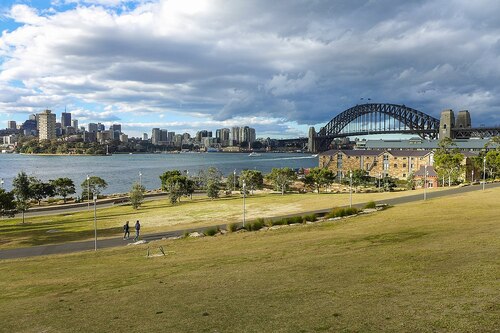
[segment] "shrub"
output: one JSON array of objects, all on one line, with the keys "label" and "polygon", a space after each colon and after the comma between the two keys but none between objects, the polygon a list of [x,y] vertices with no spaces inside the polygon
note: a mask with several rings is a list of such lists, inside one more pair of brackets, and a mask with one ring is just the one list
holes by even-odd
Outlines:
[{"label": "shrub", "polygon": [[316,221],[317,217],[317,215],[315,214],[312,214],[304,216],[304,220],[307,221],[313,222]]},{"label": "shrub", "polygon": [[204,231],[204,234],[207,236],[214,236],[216,233],[217,235],[218,229],[214,227],[212,227]]},{"label": "shrub", "polygon": [[303,219],[302,216],[293,216],[295,217],[291,217],[285,218],[285,223],[283,224],[292,224],[303,223]]},{"label": "shrub", "polygon": [[342,217],[357,214],[359,211],[359,209],[352,207],[343,208],[337,207],[338,208],[334,208],[331,212],[326,215],[326,218],[331,218]]},{"label": "shrub", "polygon": [[228,230],[231,232],[236,232],[239,228],[239,227],[238,223],[230,223],[228,226]]},{"label": "shrub", "polygon": [[271,220],[271,224],[272,226],[279,225],[283,225],[287,224],[287,219],[285,218],[277,220]]},{"label": "shrub", "polygon": [[367,203],[364,207],[366,209],[372,209],[376,208],[376,203],[373,201],[371,201]]}]

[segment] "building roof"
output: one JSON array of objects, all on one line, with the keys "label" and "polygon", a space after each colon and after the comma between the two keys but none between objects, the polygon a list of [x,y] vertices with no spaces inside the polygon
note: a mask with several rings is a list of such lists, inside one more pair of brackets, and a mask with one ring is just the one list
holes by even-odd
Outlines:
[{"label": "building roof", "polygon": [[[439,140],[426,140],[419,138],[412,138],[408,140],[368,140],[363,142],[358,146],[364,149],[376,149],[398,150],[402,149],[423,150],[434,150],[439,148]],[[452,143],[456,144],[451,148],[457,148],[460,150],[479,150],[484,149],[485,145],[488,144],[493,148],[499,145],[491,143],[489,139],[454,139]]]},{"label": "building roof", "polygon": [[429,150],[412,150],[408,149],[404,150],[388,150],[386,149],[382,150],[376,149],[378,150],[330,150],[322,153],[319,155],[331,156],[335,155],[339,153],[343,153],[348,156],[378,156],[387,153],[395,157],[407,157],[405,156],[423,157],[433,152]]},{"label": "building roof", "polygon": [[[430,177],[438,177],[438,175],[434,169],[434,167],[429,165],[427,167],[427,176]],[[419,170],[417,171],[416,171],[414,175],[418,177],[424,177],[425,173],[425,166],[423,165],[421,165]]]}]

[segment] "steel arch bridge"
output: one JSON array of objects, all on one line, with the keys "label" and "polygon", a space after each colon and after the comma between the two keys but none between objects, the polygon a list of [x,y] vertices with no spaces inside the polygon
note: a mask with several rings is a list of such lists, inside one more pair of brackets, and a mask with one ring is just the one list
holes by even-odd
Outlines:
[{"label": "steel arch bridge", "polygon": [[433,139],[437,138],[439,131],[439,120],[431,116],[419,111],[405,106],[405,105],[373,103],[353,106],[339,114],[335,117],[319,131],[315,137],[315,151],[322,151],[326,150],[331,141],[336,138],[358,135],[398,133],[405,134],[414,134],[426,139]]}]

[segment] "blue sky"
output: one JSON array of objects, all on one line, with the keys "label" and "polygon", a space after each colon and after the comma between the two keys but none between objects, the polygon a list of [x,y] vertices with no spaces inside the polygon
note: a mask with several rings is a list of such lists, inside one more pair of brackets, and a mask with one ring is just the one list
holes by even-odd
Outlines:
[{"label": "blue sky", "polygon": [[27,1],[0,1],[0,128],[9,120],[23,121],[30,114],[49,108],[59,114],[66,108],[83,125],[89,122],[122,123],[125,132],[135,136],[157,127],[180,132],[244,125],[256,127],[258,136],[291,137],[306,135],[308,126],[321,127],[337,114],[367,98],[375,102],[404,104],[437,117],[442,109],[471,110],[473,125],[500,125],[500,2],[493,0],[426,0],[406,1],[388,0],[248,1],[160,0],[156,1],[78,0]]}]

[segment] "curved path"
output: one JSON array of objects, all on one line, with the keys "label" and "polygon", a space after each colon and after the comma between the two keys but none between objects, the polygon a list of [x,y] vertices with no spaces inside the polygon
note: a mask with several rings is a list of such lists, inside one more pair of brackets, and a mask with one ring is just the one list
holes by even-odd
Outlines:
[{"label": "curved path", "polygon": [[[88,240],[90,241],[73,242],[51,245],[47,245],[13,249],[0,250],[0,259],[11,259],[36,256],[69,253],[90,250],[94,250],[94,240]],[[200,231],[217,226],[221,228],[226,228],[225,224],[192,229],[184,229],[159,233],[141,235],[141,240],[150,241],[164,238],[182,236],[187,232]],[[465,193],[482,189],[482,185],[473,185],[471,186],[457,187],[445,190],[433,192],[428,190],[427,197],[429,199],[458,194]],[[423,200],[423,194],[407,196],[378,201],[376,202],[381,204],[396,205]],[[110,238],[97,241],[97,249],[123,246],[134,241],[130,240],[126,241],[121,238]],[[272,218],[275,219],[299,215],[315,214],[323,214],[331,210],[329,209],[306,212]],[[490,183],[486,185],[486,189],[500,187],[500,183]],[[358,207],[363,207],[364,203],[354,205]]]}]

